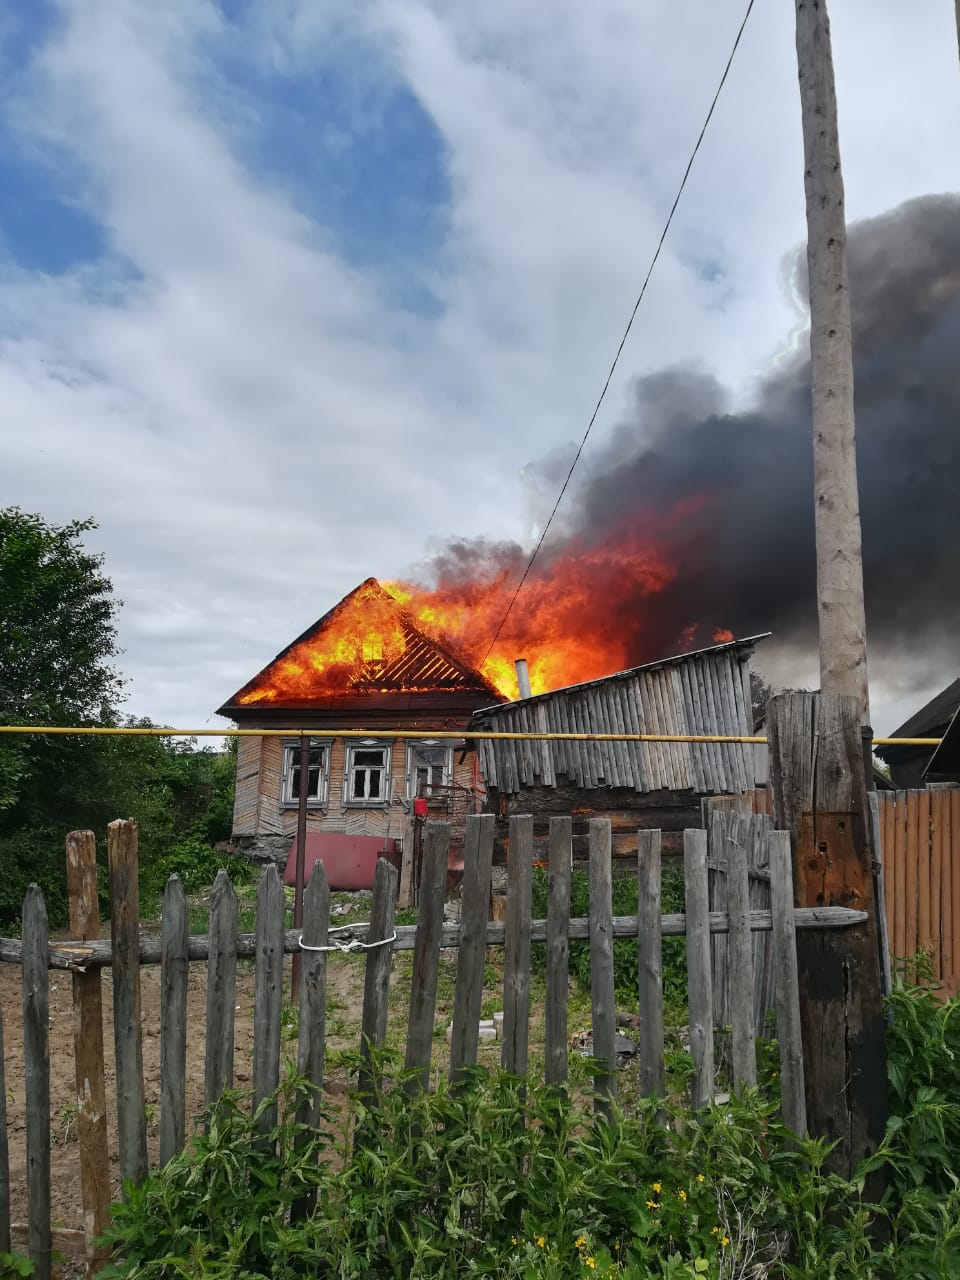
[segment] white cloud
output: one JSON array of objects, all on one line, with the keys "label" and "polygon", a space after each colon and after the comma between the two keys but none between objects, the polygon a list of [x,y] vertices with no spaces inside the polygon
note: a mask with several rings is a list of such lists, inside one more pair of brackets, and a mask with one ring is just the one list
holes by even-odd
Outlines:
[{"label": "white cloud", "polygon": [[[253,26],[238,32],[212,4],[192,0],[146,7],[131,0],[74,0],[11,103],[25,145],[46,147],[107,233],[106,261],[57,279],[8,270],[3,289],[0,370],[8,498],[58,519],[93,513],[124,608],[121,631],[136,712],[196,723],[302,627],[368,574],[401,573],[431,539],[455,533],[523,536],[526,521],[519,468],[583,430],[742,13],[740,3],[466,3],[319,6],[287,0],[254,7]],[[629,375],[678,360],[700,361],[743,393],[796,323],[781,283],[781,256],[803,238],[802,161],[790,7],[758,3],[597,434],[615,422]],[[443,139],[451,193],[448,237],[422,272],[440,313],[405,312],[392,298],[388,270],[352,265],[338,252],[337,228],[318,225],[244,156],[243,139],[258,128],[256,97],[217,66],[222,49],[295,84],[340,58],[357,71],[357,108],[373,128],[376,85],[392,78],[415,94]],[[952,185],[957,88],[951,5],[899,6],[858,0],[837,8],[834,24],[850,214],[873,214],[910,195]],[[317,134],[350,122],[317,119]]]}]

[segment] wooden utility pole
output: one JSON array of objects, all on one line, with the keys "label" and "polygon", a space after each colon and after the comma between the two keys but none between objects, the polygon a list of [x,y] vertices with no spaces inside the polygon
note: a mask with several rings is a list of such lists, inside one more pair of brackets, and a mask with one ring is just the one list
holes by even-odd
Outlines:
[{"label": "wooden utility pole", "polygon": [[847,1178],[883,1138],[886,1120],[885,1036],[873,874],[873,854],[865,784],[859,705],[854,697],[798,692],[775,695],[766,706],[774,825],[791,833],[796,904],[803,907],[841,906],[868,912],[866,923],[842,930],[798,933],[796,938],[807,1118],[811,1134],[837,1143],[829,1159],[830,1168]]},{"label": "wooden utility pole", "polygon": [[827,939],[798,939],[807,1111],[812,1134],[837,1141],[830,1163],[845,1176],[882,1140],[886,1116],[886,1077],[878,882],[879,856],[869,818],[870,743],[865,620],[854,410],[854,388],[844,195],[827,0],[795,0],[797,54],[803,133],[811,339],[812,410],[821,695],[792,695],[771,701],[767,712],[776,825],[791,831],[797,906],[839,905],[867,910],[867,924]]},{"label": "wooden utility pole", "polygon": [[815,504],[821,688],[825,694],[856,696],[864,724],[869,721],[864,603],[855,435],[852,348],[846,248],[844,192],[840,157],[835,86],[826,0],[795,0],[797,53],[803,129],[811,338]]}]

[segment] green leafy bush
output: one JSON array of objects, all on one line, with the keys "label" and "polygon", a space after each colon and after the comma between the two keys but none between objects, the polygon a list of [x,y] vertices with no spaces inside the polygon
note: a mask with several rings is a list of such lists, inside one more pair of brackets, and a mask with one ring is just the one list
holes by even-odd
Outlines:
[{"label": "green leafy bush", "polygon": [[823,1173],[823,1144],[793,1141],[776,1120],[776,1103],[753,1094],[693,1117],[677,1104],[644,1102],[633,1115],[597,1120],[584,1096],[477,1070],[456,1090],[441,1082],[435,1092],[411,1096],[398,1085],[367,1100],[353,1099],[352,1117],[366,1139],[357,1146],[349,1124],[335,1143],[327,1127],[316,1132],[297,1129],[293,1108],[302,1083],[291,1076],[280,1091],[277,1126],[265,1143],[241,1093],[225,1094],[186,1151],[126,1197],[108,1234],[117,1258],[108,1274],[123,1280],[182,1280],[229,1276],[239,1280],[338,1277],[343,1280],[477,1276],[577,1278],[592,1275],[638,1278],[748,1275],[742,1264],[761,1262],[769,1275],[859,1273],[844,1271],[791,1272],[785,1250],[816,1264],[842,1257],[845,1265],[869,1249],[866,1214],[840,1232],[829,1219],[852,1189]]},{"label": "green leafy bush", "polygon": [[198,893],[209,887],[220,869],[226,869],[235,884],[248,883],[252,876],[252,866],[246,859],[214,848],[208,843],[199,825],[179,839],[175,840],[160,854],[151,859],[140,878],[141,897],[149,902],[161,896],[169,875],[178,874],[186,893]]},{"label": "green leafy bush", "polygon": [[[228,1092],[199,1127],[187,1150],[139,1187],[129,1188],[108,1236],[116,1254],[108,1274],[120,1280],[296,1280],[302,1278],[447,1280],[462,1276],[571,1280],[595,1277],[647,1280],[670,1277],[868,1280],[956,1280],[960,1267],[960,1001],[940,1001],[926,989],[899,986],[892,997],[889,1054],[891,1118],[882,1148],[848,1182],[826,1171],[827,1143],[793,1138],[777,1119],[777,1097],[752,1092],[694,1115],[678,1100],[676,1077],[667,1100],[639,1103],[631,1114],[597,1119],[579,1081],[566,1091],[476,1070],[455,1090],[442,1081],[433,1093],[408,1095],[399,1072],[377,1096],[354,1100],[336,1138],[328,1121],[316,1132],[297,1128],[294,1106],[304,1083],[291,1075],[278,1093],[276,1126],[265,1141],[244,1094]],[[884,1172],[885,1187],[879,1204],[864,1199],[867,1177]]]}]

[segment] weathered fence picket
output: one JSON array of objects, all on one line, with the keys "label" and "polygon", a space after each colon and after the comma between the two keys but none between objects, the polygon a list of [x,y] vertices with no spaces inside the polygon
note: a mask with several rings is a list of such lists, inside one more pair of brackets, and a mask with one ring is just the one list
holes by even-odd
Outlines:
[{"label": "weathered fence picket", "polygon": [[379,859],[375,872],[370,924],[367,937],[367,943],[383,942],[367,952],[363,1009],[362,1014],[358,1090],[361,1096],[368,1096],[380,1085],[376,1070],[376,1054],[385,1044],[387,1026],[389,983],[392,965],[394,924],[398,885],[397,871],[384,859]]},{"label": "weathered fence picket", "polygon": [[160,1164],[165,1164],[183,1148],[186,1132],[185,1083],[186,1075],[186,1007],[187,997],[189,920],[186,900],[179,876],[172,875],[165,886],[162,904],[161,1000],[160,1023]]},{"label": "weathered fence picket", "polygon": [[[107,1227],[110,1217],[110,1187],[104,1055],[101,972],[95,970],[73,974],[74,1049],[77,1102],[77,1135],[84,1218],[85,1251],[88,1273],[94,1275],[109,1259],[109,1248],[95,1243]],[[66,837],[65,848],[70,930],[72,937],[86,941],[100,938],[100,929],[95,837],[92,831],[74,831]]]},{"label": "weathered fence picket", "polygon": [[486,956],[485,935],[489,909],[495,827],[494,814],[467,816],[464,849],[464,871],[461,901],[461,935],[457,961],[457,969],[450,1052],[449,1076],[454,1081],[464,1068],[476,1065]]},{"label": "weathered fence picket", "polygon": [[690,1049],[694,1062],[694,1076],[692,1086],[692,1104],[696,1110],[712,1103],[714,1091],[714,1055],[713,1010],[708,897],[707,836],[706,831],[688,830],[684,832],[684,864]]},{"label": "weathered fence picket", "polygon": [[297,1123],[314,1128],[318,1126],[320,1118],[324,1064],[327,962],[327,953],[319,949],[328,945],[330,900],[329,890],[322,862],[316,861],[303,897],[302,908],[302,933],[303,955],[301,963],[298,1018],[297,1070],[310,1084],[297,1109]]},{"label": "weathered fence picket", "polygon": [[[298,1146],[302,1150],[309,1140],[309,1130],[318,1129],[321,1118],[325,1030],[327,953],[321,949],[328,946],[330,898],[323,864],[317,860],[302,898],[302,956],[299,989],[297,1067],[299,1074],[309,1082],[299,1100],[296,1112]],[[308,1217],[315,1205],[315,1192],[311,1190],[292,1204],[291,1215],[295,1221]]]},{"label": "weathered fence picket", "polygon": [[423,858],[420,885],[419,910],[408,1022],[405,1069],[417,1072],[406,1081],[410,1092],[428,1087],[434,1025],[450,833],[450,824],[428,821],[425,825]]},{"label": "weathered fence picket", "polygon": [[26,1122],[28,1220],[28,1247],[37,1280],[50,1280],[52,1261],[50,1178],[50,1069],[48,1043],[49,1027],[49,974],[47,962],[48,930],[47,913],[42,893],[37,885],[31,885],[24,900],[22,919],[24,954],[22,970],[24,1063]]},{"label": "weathered fence picket", "polygon": [[548,910],[546,939],[545,1077],[547,1083],[562,1084],[566,1081],[568,1066],[568,1021],[567,1017],[569,960],[568,925],[570,917],[570,891],[572,836],[572,821],[569,816],[551,817],[549,828]]},{"label": "weathered fence picket", "polygon": [[[547,941],[544,1077],[562,1087],[567,1077],[567,988],[570,939],[589,939],[596,1108],[608,1113],[618,1090],[613,938],[633,937],[637,944],[639,1084],[645,1096],[664,1092],[663,936],[686,936],[691,1053],[696,1067],[690,1096],[696,1109],[711,1105],[715,1088],[712,938],[724,937],[735,1087],[755,1083],[754,1011],[765,1007],[757,973],[756,939],[767,939],[773,957],[765,979],[775,986],[784,1121],[798,1133],[806,1127],[795,930],[834,929],[862,922],[864,913],[840,908],[794,909],[789,833],[771,831],[767,816],[745,817],[730,810],[710,819],[717,831],[708,862],[708,834],[704,830],[684,832],[685,914],[661,915],[661,840],[659,831],[640,831],[637,846],[638,914],[612,917],[612,831],[608,819],[590,821],[589,919],[570,919],[572,825],[569,816],[551,819],[547,920],[531,920],[533,824],[529,815],[511,817],[506,923],[488,921],[494,833],[493,815],[468,817],[460,926],[442,924],[451,826],[443,822],[426,824],[418,924],[395,926],[398,872],[383,858],[376,868],[369,924],[329,928],[330,895],[321,864],[317,864],[304,897],[303,930],[284,931],[284,894],[276,867],[267,867],[258,886],[255,935],[238,934],[237,894],[222,871],[212,889],[208,935],[188,937],[185,895],[176,876],[164,892],[162,937],[138,938],[135,823],[111,823],[109,834],[113,935],[110,944],[96,939],[95,893],[86,882],[87,906],[70,917],[79,940],[49,947],[42,895],[33,887],[25,902],[22,940],[0,939],[0,957],[23,965],[26,1073],[30,1251],[40,1277],[50,1274],[50,1118],[46,995],[49,967],[71,968],[89,993],[103,963],[113,962],[117,1026],[118,1124],[122,1172],[146,1168],[138,965],[161,962],[161,1163],[182,1147],[185,1137],[185,1008],[189,960],[208,962],[205,1099],[212,1103],[233,1078],[237,956],[255,957],[253,1098],[264,1138],[275,1127],[275,1110],[261,1105],[279,1086],[284,952],[302,951],[297,1063],[308,1084],[297,1104],[299,1143],[319,1124],[324,1071],[326,981],[333,940],[367,944],[360,1047],[359,1091],[372,1099],[379,1088],[377,1052],[385,1042],[393,951],[413,948],[406,1059],[409,1090],[427,1089],[435,1048],[437,987],[442,947],[459,947],[449,1068],[452,1081],[477,1061],[487,947],[504,948],[502,1067],[523,1075],[528,1065],[531,941]],[[0,1246],[10,1216],[0,1030]],[[87,833],[73,833],[72,847],[90,882],[95,847]],[[709,912],[708,869],[722,873],[727,912]],[[84,1211],[88,1219],[102,1199],[102,1187],[83,1181]],[[757,909],[753,893],[757,884],[772,897],[770,910]],[[354,1134],[356,1143],[375,1141],[374,1122]],[[298,1218],[314,1210],[313,1198],[303,1198],[292,1209]],[[97,1041],[87,1024],[84,1055]],[[96,1064],[88,1062],[84,1079],[96,1079]]]},{"label": "weathered fence picket", "polygon": [[205,1105],[212,1105],[225,1089],[232,1086],[234,1049],[238,906],[236,892],[225,870],[220,869],[215,878],[209,906],[206,1007],[205,1074]]},{"label": "weathered fence picket", "polygon": [[530,815],[511,816],[509,831],[508,891],[507,916],[504,940],[504,998],[501,1063],[504,1070],[519,1075],[526,1074],[528,1059],[529,1025],[529,999],[532,880],[533,819]]},{"label": "weathered fence picket", "polygon": [[117,820],[108,826],[108,853],[111,912],[111,956],[113,983],[113,1005],[120,1172],[124,1181],[141,1182],[147,1173],[146,1115],[143,1069],[141,1013],[138,864],[138,827],[134,820]]},{"label": "weathered fence picket", "polygon": [[638,1043],[640,1088],[645,1096],[662,1095],[664,1091],[664,1044],[663,977],[661,916],[661,832],[657,830],[640,831],[638,838],[638,1000],[639,1016]]},{"label": "weathered fence picket", "polygon": [[[765,813],[757,813],[751,819],[749,833],[749,862],[750,912],[771,910],[770,878],[768,856],[768,834],[773,829],[771,817]],[[774,1005],[773,973],[770,936],[766,933],[760,934],[754,931],[752,941],[753,969],[753,1005],[755,1020],[755,1035],[759,1038],[770,1036],[770,1015]]]},{"label": "weathered fence picket", "polygon": [[597,1110],[608,1117],[611,1113],[608,1102],[616,1099],[617,1081],[615,984],[612,923],[611,823],[604,819],[591,819],[589,826],[589,862],[591,985],[593,1055],[600,1065],[594,1080]]},{"label": "weathered fence picket", "polygon": [[774,978],[777,1007],[777,1035],[781,1067],[781,1109],[784,1122],[794,1133],[803,1134],[807,1126],[801,1029],[798,967],[794,923],[794,902],[790,834],[785,831],[772,831],[769,837],[769,855],[773,917],[772,944]]},{"label": "weathered fence picket", "polygon": [[7,1110],[4,1059],[3,1028],[2,1015],[0,1015],[0,1253],[9,1253],[11,1248],[10,1225],[10,1186],[9,1153],[7,1130]]},{"label": "weathered fence picket", "polygon": [[259,1113],[258,1130],[266,1138],[276,1123],[276,1105],[263,1106],[264,1100],[274,1093],[279,1083],[283,980],[283,931],[285,906],[283,892],[276,866],[272,864],[263,872],[257,892],[256,911],[257,948],[255,974],[253,1073],[253,1106]]},{"label": "weathered fence picket", "polygon": [[753,969],[752,940],[749,924],[749,899],[748,854],[743,840],[748,825],[741,821],[725,839],[727,908],[729,920],[727,970],[732,1037],[732,1069],[735,1088],[755,1087],[757,1082],[753,996]]}]

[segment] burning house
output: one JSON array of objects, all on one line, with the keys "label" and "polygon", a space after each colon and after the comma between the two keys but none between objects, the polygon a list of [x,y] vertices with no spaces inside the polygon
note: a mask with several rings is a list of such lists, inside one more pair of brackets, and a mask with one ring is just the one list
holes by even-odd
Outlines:
[{"label": "burning house", "polygon": [[[371,577],[293,641],[217,710],[245,729],[298,728],[310,732],[307,777],[301,777],[300,736],[247,736],[239,738],[233,840],[254,857],[286,862],[295,836],[301,792],[306,789],[308,863],[321,856],[334,887],[357,888],[370,883],[377,854],[411,854],[415,820],[427,814],[452,821],[455,847],[467,813],[479,810],[483,792],[475,754],[464,740],[377,736],[383,730],[465,730],[472,712],[501,698],[494,685],[423,630],[395,597]],[[369,736],[344,738],[343,730],[368,730]]]},{"label": "burning house", "polygon": [[[588,817],[611,818],[615,854],[635,856],[637,828],[660,828],[664,833],[664,850],[679,852],[679,835],[685,827],[700,825],[700,802],[703,797],[751,792],[765,779],[765,748],[742,743],[541,740],[476,740],[489,808],[500,817],[498,848],[502,855],[507,821],[512,814],[533,813],[536,857],[546,858],[549,816],[574,814],[574,854],[585,856]],[[602,678],[476,711],[470,722],[470,731],[606,734],[753,735],[749,664],[761,635],[642,665]]]}]

